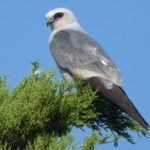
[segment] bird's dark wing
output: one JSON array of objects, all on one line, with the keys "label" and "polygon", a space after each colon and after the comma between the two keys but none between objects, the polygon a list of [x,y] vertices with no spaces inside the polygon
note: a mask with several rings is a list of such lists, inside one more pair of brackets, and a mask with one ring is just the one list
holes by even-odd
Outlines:
[{"label": "bird's dark wing", "polygon": [[97,77],[92,77],[84,81],[87,83],[91,85],[93,89],[98,89],[101,95],[108,100],[109,100],[118,106],[125,112],[127,113],[134,119],[142,126],[147,130],[148,130],[149,126],[148,124],[140,114],[134,105],[130,100],[124,91],[121,87],[115,84],[114,83],[113,88],[109,89],[107,89],[101,81],[101,79],[99,77],[95,78]]},{"label": "bird's dark wing", "polygon": [[110,58],[104,51],[100,45],[92,39],[86,34],[85,33],[73,30],[62,30],[64,31],[60,31],[54,35],[50,45],[51,46],[50,48],[55,59],[59,67],[65,69],[69,70],[72,74],[76,74],[84,78],[87,78],[93,76],[98,76],[108,80],[113,83],[118,84],[116,85],[121,85],[121,79],[120,74],[117,68]]}]

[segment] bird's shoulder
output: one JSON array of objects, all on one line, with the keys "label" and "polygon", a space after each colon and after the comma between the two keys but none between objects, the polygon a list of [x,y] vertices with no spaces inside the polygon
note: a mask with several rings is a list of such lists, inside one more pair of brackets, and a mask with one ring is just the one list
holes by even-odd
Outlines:
[{"label": "bird's shoulder", "polygon": [[[66,29],[67,30],[62,30],[58,32],[53,35],[53,39],[51,42],[51,46],[50,48],[55,59],[58,63],[59,65],[67,67],[65,66],[72,68],[70,69],[76,68],[80,68],[80,73],[81,75],[81,68],[87,69],[86,70],[86,74],[91,74],[91,72],[96,72],[94,73],[96,76],[107,77],[106,79],[110,79],[120,85],[121,83],[121,78],[120,73],[118,69],[111,59],[101,46],[97,42],[84,32],[81,32],[76,30]],[[72,67],[69,66],[73,65],[72,66]]]},{"label": "bird's shoulder", "polygon": [[105,60],[109,65],[113,65],[112,62],[111,58],[108,55],[104,50],[100,44],[92,38],[83,30],[82,30],[64,29],[59,31],[54,34],[53,35],[51,42],[50,41],[51,48],[52,50],[55,46],[55,49],[62,48],[62,47],[66,49],[65,50],[69,48],[67,47],[71,47],[75,49],[79,49],[85,52],[87,53],[85,54],[91,54],[97,56],[95,57],[103,58],[103,62],[105,63]]}]

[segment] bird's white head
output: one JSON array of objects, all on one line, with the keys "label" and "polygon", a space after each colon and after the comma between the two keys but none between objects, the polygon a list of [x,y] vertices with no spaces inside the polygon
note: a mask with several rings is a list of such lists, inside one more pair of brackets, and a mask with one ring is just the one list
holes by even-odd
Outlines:
[{"label": "bird's white head", "polygon": [[57,30],[69,27],[69,26],[78,25],[79,25],[77,20],[72,11],[64,8],[58,8],[54,9],[48,12],[45,16],[47,24],[47,26],[51,26],[52,30]]}]

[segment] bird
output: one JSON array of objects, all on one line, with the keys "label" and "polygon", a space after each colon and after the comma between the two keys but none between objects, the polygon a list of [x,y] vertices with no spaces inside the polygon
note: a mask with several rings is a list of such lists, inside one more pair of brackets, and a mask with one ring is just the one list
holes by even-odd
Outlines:
[{"label": "bird", "polygon": [[47,12],[45,16],[47,26],[51,28],[52,32],[50,36],[48,41],[50,50],[53,57],[63,77],[70,82],[72,81],[74,76],[76,75],[80,76],[82,80],[89,84],[95,90],[99,89],[102,96],[116,105],[121,109],[128,114],[145,129],[148,130],[150,126],[144,119],[135,106],[131,101],[122,87],[122,80],[120,72],[116,65],[98,42],[89,36],[87,32],[82,28],[73,12],[71,10],[64,8],[56,8]]}]

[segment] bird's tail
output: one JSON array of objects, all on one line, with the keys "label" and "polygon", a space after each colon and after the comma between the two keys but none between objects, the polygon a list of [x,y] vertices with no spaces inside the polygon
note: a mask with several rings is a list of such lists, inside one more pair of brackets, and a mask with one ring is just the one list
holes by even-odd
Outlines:
[{"label": "bird's tail", "polygon": [[127,113],[136,121],[144,128],[145,128],[147,131],[149,127],[150,128],[149,124],[146,122],[134,105],[130,100],[127,95],[124,91],[120,86],[114,84],[112,89],[109,89],[105,88],[105,87],[97,78],[91,77],[93,78],[89,78],[86,82],[92,86],[92,88],[97,89],[99,89],[101,95],[115,104],[125,112]]}]

